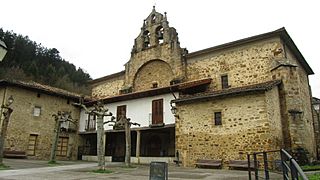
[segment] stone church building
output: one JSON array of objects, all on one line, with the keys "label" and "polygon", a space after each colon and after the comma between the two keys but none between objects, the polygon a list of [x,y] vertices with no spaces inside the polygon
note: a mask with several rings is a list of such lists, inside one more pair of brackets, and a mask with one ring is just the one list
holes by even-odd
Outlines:
[{"label": "stone church building", "polygon": [[[284,28],[228,43],[189,53],[186,48],[181,48],[176,29],[169,26],[166,13],[162,14],[153,9],[149,16],[145,19],[139,35],[134,41],[130,60],[126,63],[123,71],[90,81],[92,92],[92,98],[97,99],[86,104],[88,108],[98,100],[102,100],[106,106],[115,116],[126,115],[131,121],[140,123],[141,127],[132,127],[132,162],[147,163],[154,160],[172,162],[178,152],[184,166],[194,166],[197,159],[222,159],[225,163],[230,160],[245,159],[247,153],[285,148],[293,152],[302,149],[312,160],[315,156],[315,140],[313,126],[313,117],[311,107],[311,94],[308,77],[314,73]],[[83,146],[78,150],[84,159],[90,159],[90,155],[96,155],[96,127],[95,117],[87,114],[82,110],[80,116],[79,133],[83,141]],[[114,129],[106,124],[106,141],[105,145],[107,160],[112,161],[124,161],[125,145],[123,130]]]},{"label": "stone church building", "polygon": [[[311,107],[311,93],[308,76],[314,73],[284,28],[190,53],[180,46],[177,30],[169,25],[166,14],[160,14],[154,9],[144,21],[139,34],[134,41],[130,59],[126,64],[123,71],[90,81],[92,91],[91,100],[86,99],[85,104],[89,109],[100,99],[116,118],[123,115],[142,126],[133,126],[131,131],[132,163],[148,163],[156,161],[174,162],[178,153],[183,166],[194,166],[197,159],[222,159],[225,164],[230,160],[245,160],[248,153],[284,148],[293,152],[305,152],[310,161],[316,157],[316,146],[313,123],[313,113]],[[10,122],[5,146],[8,150],[25,151],[29,158],[48,159],[52,142],[54,123],[52,116],[60,110],[71,111],[74,118],[79,120],[77,126],[68,126],[67,131],[61,133],[58,149],[61,159],[74,159],[95,160],[97,153],[96,117],[71,104],[79,101],[80,95],[37,84],[0,80],[0,97],[3,101],[12,94],[15,98],[14,111]],[[125,142],[124,131],[105,124],[105,153],[107,161],[118,162],[124,161],[125,153]],[[111,117],[105,117],[106,122]]]}]

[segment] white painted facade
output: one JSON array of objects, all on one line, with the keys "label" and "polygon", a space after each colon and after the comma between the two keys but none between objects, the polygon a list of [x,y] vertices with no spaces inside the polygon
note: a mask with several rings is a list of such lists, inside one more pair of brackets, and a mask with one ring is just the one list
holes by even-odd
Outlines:
[{"label": "white painted facade", "polygon": [[[174,96],[170,93],[166,94],[164,94],[155,96],[136,99],[126,101],[122,101],[108,104],[106,104],[106,106],[113,115],[116,116],[117,109],[117,105],[118,106],[126,105],[127,110],[126,114],[127,118],[131,118],[131,122],[135,122],[140,124],[141,126],[139,127],[147,127],[151,124],[152,118],[152,101],[155,100],[159,99],[163,99],[163,120],[164,124],[174,124],[175,122],[175,118],[171,111],[170,101],[174,99]],[[79,128],[79,132],[85,132],[85,123],[88,118],[88,113],[87,115],[83,109],[81,111],[80,117]],[[109,124],[105,124],[104,128],[106,129],[104,130],[112,130],[113,128],[114,127],[107,125]],[[111,117],[105,117],[103,121],[107,121],[111,119]],[[178,97],[178,93],[175,93],[175,96]]]}]

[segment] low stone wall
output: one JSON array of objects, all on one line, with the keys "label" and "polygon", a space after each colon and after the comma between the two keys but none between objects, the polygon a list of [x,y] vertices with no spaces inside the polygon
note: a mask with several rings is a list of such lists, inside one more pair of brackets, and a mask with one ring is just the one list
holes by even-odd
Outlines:
[{"label": "low stone wall", "polygon": [[[175,160],[175,157],[138,157],[140,158],[135,157],[131,157],[131,162],[135,164],[150,164],[152,162],[165,162],[171,164],[173,163],[173,160]],[[91,161],[96,162],[98,161],[97,156],[82,155],[82,160],[87,161]],[[112,162],[112,157],[110,156],[105,156],[105,161],[108,162]]]}]

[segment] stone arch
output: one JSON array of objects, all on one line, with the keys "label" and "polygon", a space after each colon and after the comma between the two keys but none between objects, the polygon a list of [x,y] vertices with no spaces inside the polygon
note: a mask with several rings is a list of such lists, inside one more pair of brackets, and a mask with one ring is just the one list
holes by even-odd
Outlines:
[{"label": "stone arch", "polygon": [[[135,74],[133,82],[133,87],[134,91],[140,91],[147,90],[152,88],[156,88],[169,86],[174,74],[170,66],[167,62],[160,60],[151,60],[142,65]],[[158,84],[155,86],[153,85]]]}]

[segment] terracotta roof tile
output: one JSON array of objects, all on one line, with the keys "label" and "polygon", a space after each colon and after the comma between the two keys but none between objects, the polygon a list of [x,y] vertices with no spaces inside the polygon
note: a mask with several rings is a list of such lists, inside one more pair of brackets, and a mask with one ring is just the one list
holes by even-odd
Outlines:
[{"label": "terracotta roof tile", "polygon": [[279,85],[282,82],[279,80],[273,80],[275,81],[270,81],[262,83],[251,85],[240,87],[226,89],[215,91],[206,92],[202,93],[198,93],[193,95],[189,95],[179,96],[181,97],[173,101],[174,103],[178,103],[195,101],[207,99],[233,95],[248,93],[258,91],[264,91],[272,89],[275,86]]},{"label": "terracotta roof tile", "polygon": [[66,97],[76,99],[78,99],[82,96],[79,94],[75,93],[64,90],[59,88],[53,87],[46,85],[41,84],[31,81],[27,82],[14,80],[0,80],[0,86],[7,85],[15,86],[27,89],[35,90],[52,95]]}]

